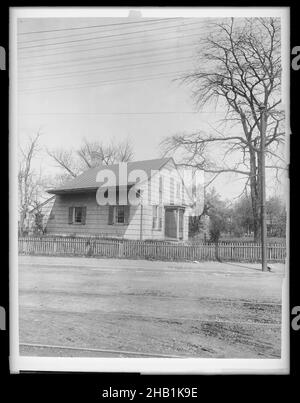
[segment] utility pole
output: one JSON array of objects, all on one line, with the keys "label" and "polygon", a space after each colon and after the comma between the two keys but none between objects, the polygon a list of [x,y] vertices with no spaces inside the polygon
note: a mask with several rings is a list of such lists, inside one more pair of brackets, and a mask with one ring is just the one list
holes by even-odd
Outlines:
[{"label": "utility pole", "polygon": [[261,253],[262,271],[267,271],[266,250],[266,240],[267,232],[266,219],[265,208],[266,200],[265,177],[265,149],[266,127],[266,106],[261,104],[260,109],[260,124],[261,122],[260,133],[261,137],[260,139],[261,167]]}]

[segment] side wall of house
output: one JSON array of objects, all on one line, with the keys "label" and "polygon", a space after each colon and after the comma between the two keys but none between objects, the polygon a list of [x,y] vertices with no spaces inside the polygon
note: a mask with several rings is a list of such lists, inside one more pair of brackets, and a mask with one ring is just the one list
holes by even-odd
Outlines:
[{"label": "side wall of house", "polygon": [[[176,205],[183,205],[183,200],[190,202],[185,186],[182,190],[182,178],[174,165],[170,160],[162,169],[152,176],[149,182],[144,184],[141,188],[144,194],[148,191],[148,203],[144,199],[143,212],[143,224],[145,228],[145,232],[143,234],[143,239],[161,240],[165,238],[165,210],[164,206],[173,204]],[[161,229],[154,229],[152,224],[153,220],[153,205],[158,205],[162,207],[162,225]],[[183,240],[188,240],[188,231],[190,208],[186,208],[184,213],[183,232]],[[160,201],[159,188],[159,177],[162,176],[163,182],[161,199]],[[177,188],[177,184],[180,184],[180,190],[178,195]],[[171,178],[174,178],[174,184],[172,184]],[[175,197],[172,200],[172,195]]]},{"label": "side wall of house", "polygon": [[[109,206],[99,206],[96,201],[96,197],[95,193],[73,193],[75,194],[57,195],[47,224],[46,230],[47,234],[60,235],[99,235],[105,237],[111,237],[131,239],[140,239],[140,233],[141,217],[140,214],[140,206],[130,206],[128,225],[118,224],[108,224],[109,210]],[[69,207],[86,207],[86,224],[68,224],[69,211]]]}]

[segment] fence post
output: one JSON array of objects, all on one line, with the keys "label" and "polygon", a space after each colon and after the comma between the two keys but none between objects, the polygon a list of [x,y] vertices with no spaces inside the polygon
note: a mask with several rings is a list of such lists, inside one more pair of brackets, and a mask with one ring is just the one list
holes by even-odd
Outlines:
[{"label": "fence post", "polygon": [[220,260],[219,257],[219,244],[218,242],[219,241],[215,242],[215,258],[218,262]]},{"label": "fence post", "polygon": [[121,240],[118,244],[118,257],[121,258],[124,256],[124,246],[122,241]]},{"label": "fence post", "polygon": [[235,247],[233,244],[231,247],[231,260],[232,262],[235,261]]}]

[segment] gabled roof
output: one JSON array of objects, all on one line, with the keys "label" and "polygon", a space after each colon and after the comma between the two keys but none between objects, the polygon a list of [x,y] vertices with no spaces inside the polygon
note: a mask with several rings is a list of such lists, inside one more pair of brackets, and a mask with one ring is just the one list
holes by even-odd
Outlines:
[{"label": "gabled roof", "polygon": [[[90,191],[95,190],[99,188],[100,182],[96,182],[96,178],[98,173],[102,170],[110,169],[116,176],[116,179],[118,183],[119,171],[119,164],[113,164],[113,165],[97,167],[91,168],[81,174],[75,178],[69,181],[62,186],[54,189],[47,190],[47,192],[53,194],[57,194],[71,192],[86,191]],[[166,158],[147,160],[141,161],[127,162],[127,174],[134,170],[143,170],[147,175],[150,179],[152,170],[159,170],[171,160],[176,167],[173,158]]]}]

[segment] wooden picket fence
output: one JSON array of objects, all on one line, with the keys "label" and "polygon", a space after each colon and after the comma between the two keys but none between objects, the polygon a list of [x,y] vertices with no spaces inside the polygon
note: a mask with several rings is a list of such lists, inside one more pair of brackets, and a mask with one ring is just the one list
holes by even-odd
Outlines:
[{"label": "wooden picket fence", "polygon": [[[91,238],[75,238],[43,237],[39,238],[33,237],[27,237],[18,239],[19,254],[26,255],[74,256],[108,257],[115,258],[137,258],[159,260],[215,261],[216,260],[225,261],[238,261],[259,262],[261,259],[261,245],[253,243],[219,243],[218,245],[211,243],[187,244],[171,243],[158,241],[156,242],[121,240],[111,240]],[[267,245],[267,260],[270,262],[285,262],[286,250],[285,244],[280,244],[272,243]]]}]

